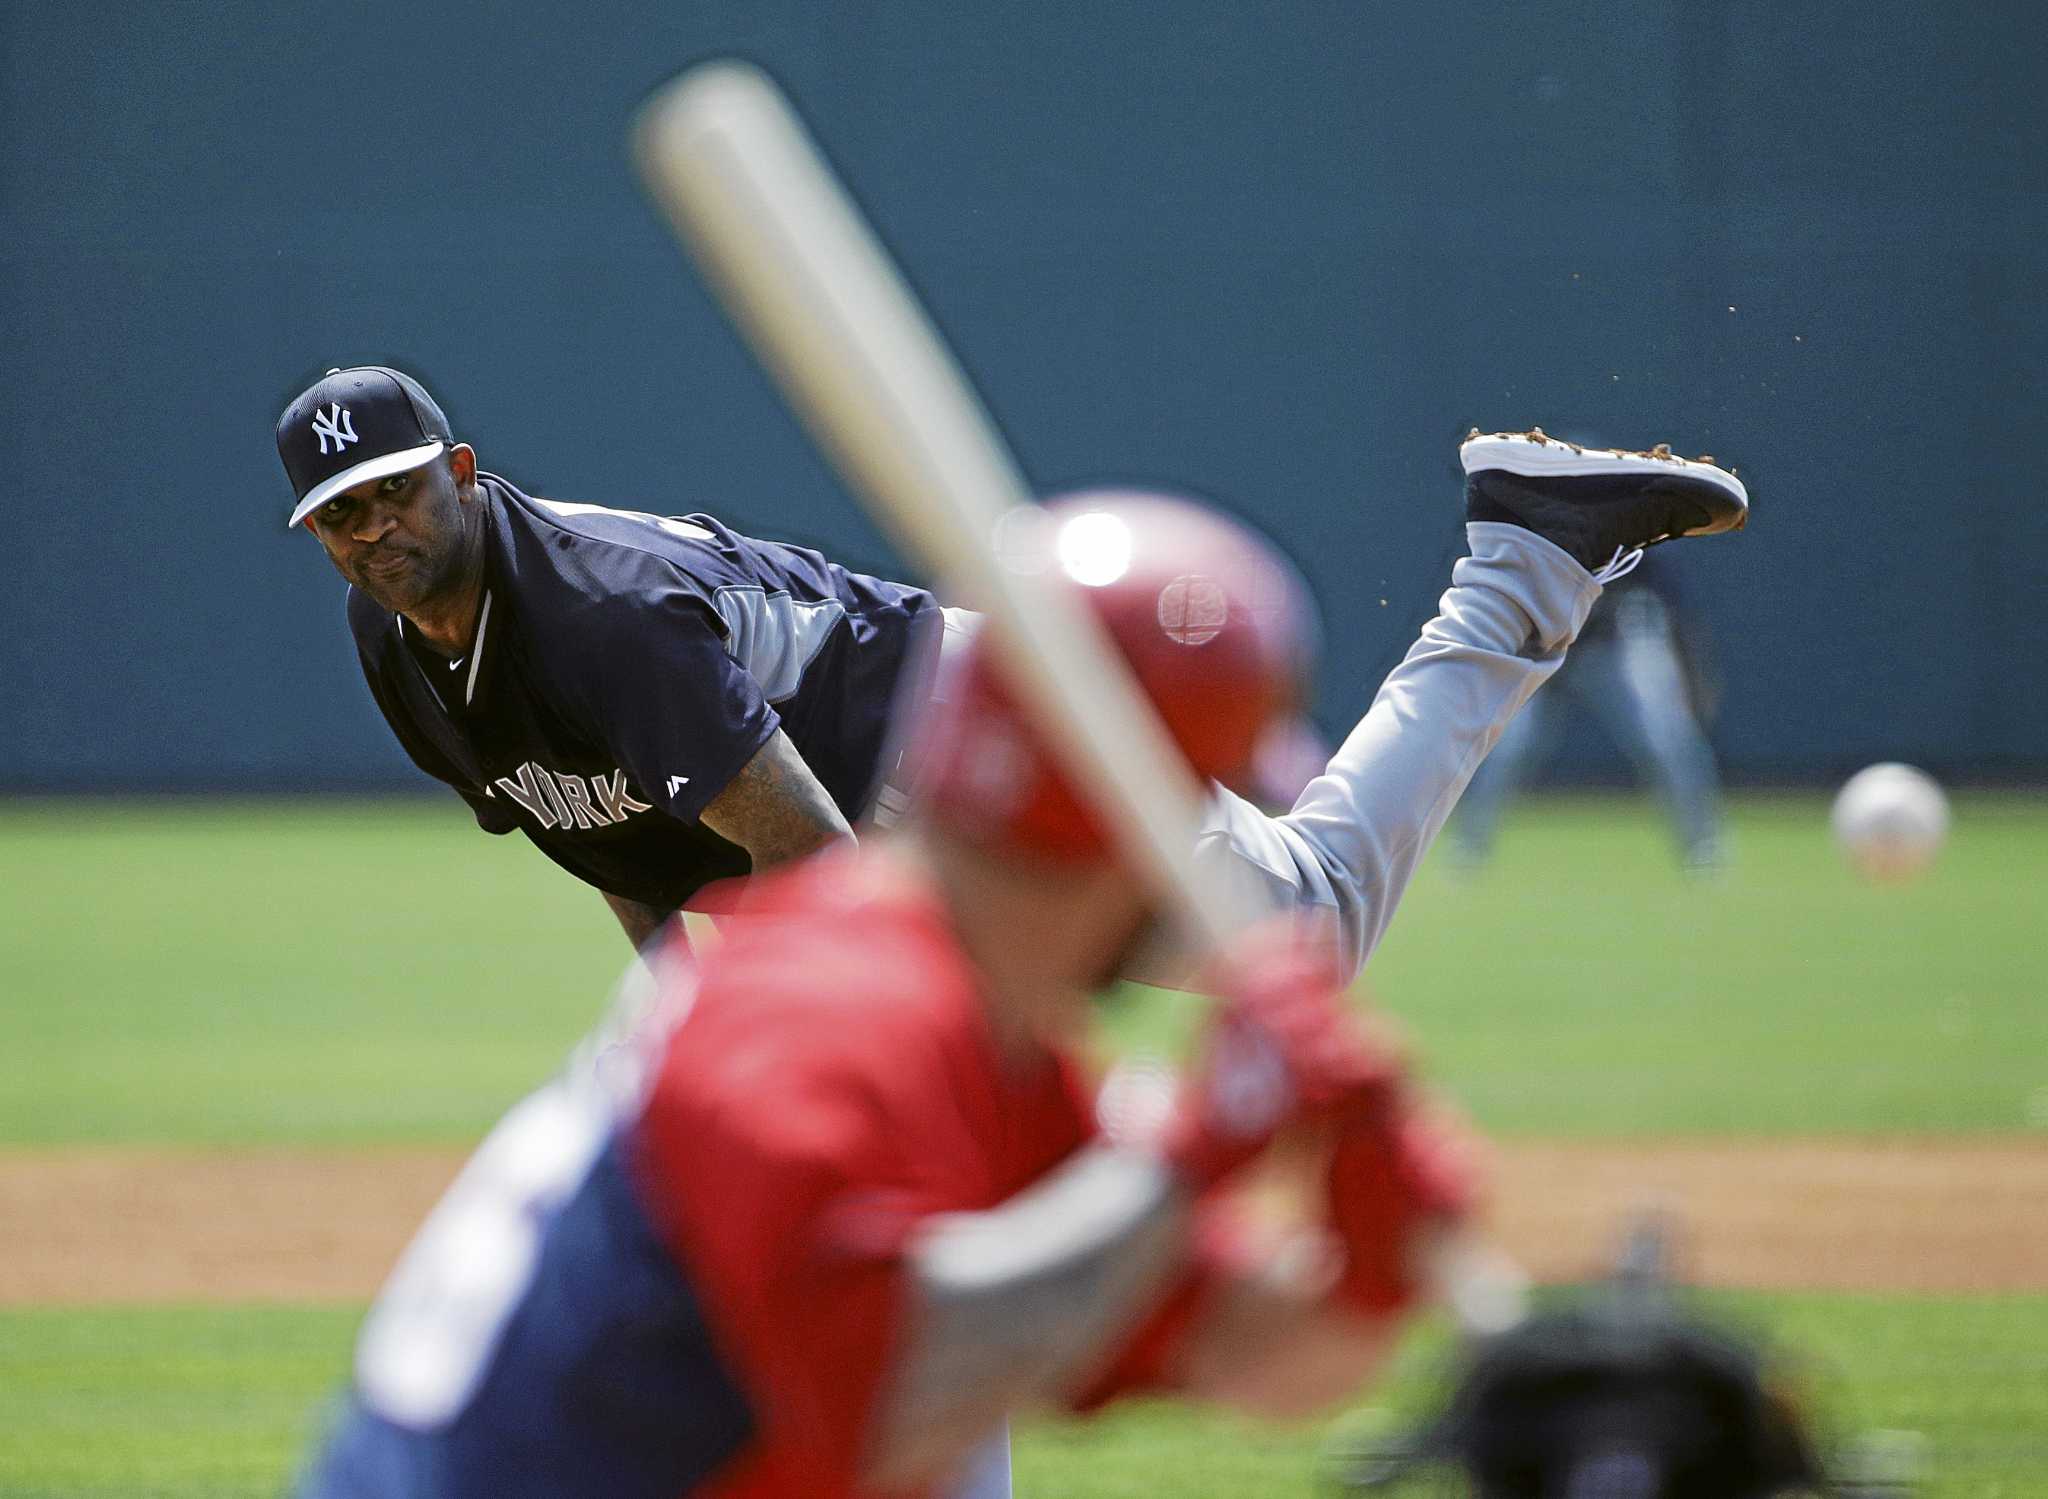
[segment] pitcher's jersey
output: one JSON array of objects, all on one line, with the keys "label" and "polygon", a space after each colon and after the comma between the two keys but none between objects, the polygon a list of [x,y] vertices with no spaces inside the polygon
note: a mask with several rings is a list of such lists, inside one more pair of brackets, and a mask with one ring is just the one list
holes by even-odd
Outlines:
[{"label": "pitcher's jersey", "polygon": [[747,854],[701,825],[697,817],[780,726],[847,818],[859,818],[877,787],[899,692],[915,693],[939,634],[940,609],[926,591],[847,571],[813,551],[742,536],[706,514],[672,518],[538,499],[489,474],[480,476],[487,519],[485,594],[471,653],[451,663],[428,650],[404,622],[352,588],[347,616],[376,703],[416,765],[458,790],[488,832],[521,831],[561,866],[599,888],[667,910],[712,880],[749,872]]},{"label": "pitcher's jersey", "polygon": [[563,1080],[508,1115],[436,1210],[365,1324],[352,1400],[300,1490],[306,1499],[852,1499],[863,1438],[901,1334],[903,1245],[928,1214],[985,1209],[1018,1193],[1092,1138],[1096,1128],[1075,1068],[1057,1054],[999,1058],[974,976],[929,892],[880,853],[831,854],[756,882],[748,915],[692,975],[675,949],[655,959],[677,1019],[650,1043],[644,1074],[609,1124]]}]

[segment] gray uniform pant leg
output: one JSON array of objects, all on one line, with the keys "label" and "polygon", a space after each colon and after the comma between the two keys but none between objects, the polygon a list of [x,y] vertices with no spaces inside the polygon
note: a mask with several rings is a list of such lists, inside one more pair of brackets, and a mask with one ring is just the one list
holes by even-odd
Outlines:
[{"label": "gray uniform pant leg", "polygon": [[[1492,522],[1467,525],[1470,555],[1457,563],[1436,617],[1381,687],[1367,713],[1289,812],[1274,818],[1219,787],[1209,806],[1195,856],[1231,885],[1248,917],[1304,908],[1329,911],[1339,926],[1346,961],[1355,971],[1376,947],[1416,868],[1475,771],[1514,714],[1555,671],[1601,590],[1587,571],[1560,549],[1521,527]],[[1155,958],[1132,976],[1166,978]]]},{"label": "gray uniform pant leg", "polygon": [[1586,666],[1586,654],[1595,644],[1582,639],[1572,647],[1571,673],[1563,673],[1544,696],[1530,701],[1514,716],[1462,794],[1450,830],[1464,861],[1475,866],[1490,856],[1506,806],[1526,782],[1533,766],[1547,754],[1550,740],[1556,737],[1546,731],[1559,708],[1558,694],[1569,692],[1571,678]]}]

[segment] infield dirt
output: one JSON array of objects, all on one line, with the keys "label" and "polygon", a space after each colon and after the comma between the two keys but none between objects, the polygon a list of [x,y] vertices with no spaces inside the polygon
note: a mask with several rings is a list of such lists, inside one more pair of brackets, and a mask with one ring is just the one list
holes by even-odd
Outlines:
[{"label": "infield dirt", "polygon": [[[1542,1281],[1581,1280],[1605,1262],[1627,1213],[1653,1201],[1675,1207],[1686,1227],[1685,1272],[1699,1284],[1748,1288],[1942,1293],[2048,1291],[2048,1144],[2037,1138],[1583,1143],[1512,1142],[1496,1149],[1490,1227],[1504,1245]],[[67,1149],[0,1152],[0,1305],[365,1300],[464,1158],[459,1150],[352,1151]]]}]

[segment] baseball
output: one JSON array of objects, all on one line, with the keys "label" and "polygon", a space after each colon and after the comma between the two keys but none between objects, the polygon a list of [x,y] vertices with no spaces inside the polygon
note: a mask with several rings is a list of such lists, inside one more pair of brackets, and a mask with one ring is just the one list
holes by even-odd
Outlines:
[{"label": "baseball", "polygon": [[1899,882],[1917,877],[1933,862],[1945,839],[1949,822],[1948,800],[1939,785],[1924,772],[1902,763],[1886,762],[1870,766],[1848,779],[1834,801],[1831,820],[1835,837],[1857,870],[1872,881]]}]

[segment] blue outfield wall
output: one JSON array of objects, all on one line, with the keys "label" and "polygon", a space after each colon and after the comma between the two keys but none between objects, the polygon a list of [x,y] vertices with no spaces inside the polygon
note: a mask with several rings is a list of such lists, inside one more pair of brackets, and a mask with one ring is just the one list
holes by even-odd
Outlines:
[{"label": "blue outfield wall", "polygon": [[1328,615],[1319,716],[1340,728],[1427,615],[1457,542],[1454,443],[1467,426],[1523,426],[1714,453],[1753,481],[1757,518],[1745,537],[1688,548],[1687,588],[1712,626],[1726,688],[1716,739],[1738,777],[1812,779],[1894,755],[1964,778],[2048,775],[2048,526],[2038,484],[2048,270],[2048,7],[1690,0],[1512,3],[848,4],[360,4],[110,3],[0,6],[0,458],[15,541],[0,605],[0,789],[291,788],[413,783],[356,675],[335,580],[310,540],[281,531],[287,497],[269,433],[283,399],[325,366],[376,358],[422,374],[489,466],[553,496],[669,510],[698,507],[886,569],[891,555],[803,439],[633,186],[622,131],[634,102],[685,61],[736,51],[788,83],[936,310],[1036,478],[1048,487],[1115,478],[1193,485],[1267,527],[1305,565]]}]

